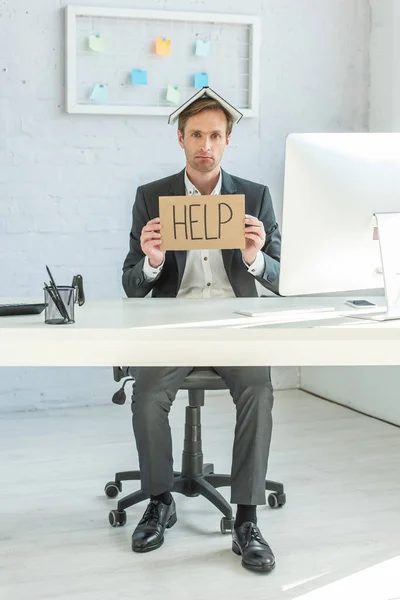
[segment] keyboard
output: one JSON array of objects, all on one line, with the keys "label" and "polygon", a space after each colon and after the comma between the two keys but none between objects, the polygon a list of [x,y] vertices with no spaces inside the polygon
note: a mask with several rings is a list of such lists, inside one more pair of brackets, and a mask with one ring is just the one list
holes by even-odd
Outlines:
[{"label": "keyboard", "polygon": [[14,303],[12,304],[0,304],[0,316],[7,316],[24,315],[39,314],[43,311],[46,305],[43,303]]},{"label": "keyboard", "polygon": [[331,306],[310,306],[306,307],[294,307],[285,309],[279,308],[273,308],[264,311],[256,310],[239,310],[235,313],[250,317],[254,317],[270,319],[279,319],[282,317],[295,317],[304,315],[306,318],[308,314],[331,312],[335,311],[335,308]]}]

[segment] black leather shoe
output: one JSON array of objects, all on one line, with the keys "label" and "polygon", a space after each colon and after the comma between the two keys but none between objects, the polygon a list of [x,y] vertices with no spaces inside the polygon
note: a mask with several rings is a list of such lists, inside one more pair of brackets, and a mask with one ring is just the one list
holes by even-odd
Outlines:
[{"label": "black leather shoe", "polygon": [[170,505],[163,504],[160,500],[151,500],[142,518],[132,535],[132,550],[135,552],[146,552],[154,550],[160,547],[164,541],[164,533],[166,528],[170,528],[177,522],[176,510],[176,506],[173,498]]},{"label": "black leather shoe", "polygon": [[259,529],[255,523],[249,521],[244,523],[239,527],[234,526],[232,534],[233,539],[232,546],[232,550],[238,555],[242,555],[242,566],[250,570],[261,572],[269,572],[275,568],[275,557],[270,547],[263,537]]}]

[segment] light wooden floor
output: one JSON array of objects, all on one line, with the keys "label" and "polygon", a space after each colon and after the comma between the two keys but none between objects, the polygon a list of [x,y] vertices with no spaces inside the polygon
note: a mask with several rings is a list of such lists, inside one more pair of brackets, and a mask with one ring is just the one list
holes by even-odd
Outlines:
[{"label": "light wooden floor", "polygon": [[[115,471],[138,467],[131,434],[130,407],[107,406],[1,415],[0,423],[0,598],[6,600],[109,600],[170,598],[209,599],[329,599],[386,600],[400,596],[400,514],[400,437],[398,429],[298,391],[276,392],[274,437],[269,475],[286,483],[287,505],[279,511],[264,507],[259,511],[259,524],[276,555],[277,568],[268,576],[246,572],[240,565],[240,559],[230,550],[230,537],[219,534],[219,513],[202,498],[189,499],[177,495],[178,523],[167,535],[163,548],[145,555],[133,554],[130,548],[131,533],[144,509],[144,504],[129,510],[127,526],[115,530],[108,525],[108,511],[116,503],[103,495],[103,486]],[[228,396],[209,395],[203,413],[204,459],[212,459],[219,471],[229,471],[233,423],[233,408]],[[178,398],[171,417],[178,466],[181,447],[184,401]],[[132,484],[124,487],[125,492],[135,488]]]}]

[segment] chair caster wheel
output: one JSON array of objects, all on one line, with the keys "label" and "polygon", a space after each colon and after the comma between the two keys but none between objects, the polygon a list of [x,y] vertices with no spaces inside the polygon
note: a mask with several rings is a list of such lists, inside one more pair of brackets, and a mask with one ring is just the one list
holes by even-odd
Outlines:
[{"label": "chair caster wheel", "polygon": [[109,514],[109,522],[112,527],[124,526],[125,525],[127,521],[127,517],[126,512],[125,510],[121,511],[116,510],[112,510]]},{"label": "chair caster wheel", "polygon": [[220,529],[222,534],[232,533],[234,526],[234,519],[232,518],[223,517],[220,522]]},{"label": "chair caster wheel", "polygon": [[286,503],[286,497],[285,493],[279,494],[275,492],[269,494],[268,499],[268,503],[271,508],[278,508],[283,507]]},{"label": "chair caster wheel", "polygon": [[104,490],[107,497],[112,498],[116,498],[118,495],[122,490],[122,486],[121,482],[109,481],[111,482],[106,483]]}]

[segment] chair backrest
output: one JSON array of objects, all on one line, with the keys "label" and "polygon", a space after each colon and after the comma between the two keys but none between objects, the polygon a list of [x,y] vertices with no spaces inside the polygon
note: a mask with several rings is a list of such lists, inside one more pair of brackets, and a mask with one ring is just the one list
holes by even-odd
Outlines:
[{"label": "chair backrest", "polygon": [[[185,379],[180,389],[188,390],[190,389],[211,390],[228,389],[224,381],[212,367],[194,367]],[[113,369],[114,380],[118,382],[125,378],[130,376],[129,369],[127,366],[119,367],[114,366]]]},{"label": "chair backrest", "polygon": [[115,366],[113,368],[113,376],[115,381],[118,382],[122,379],[129,376],[129,367],[125,367]]}]

